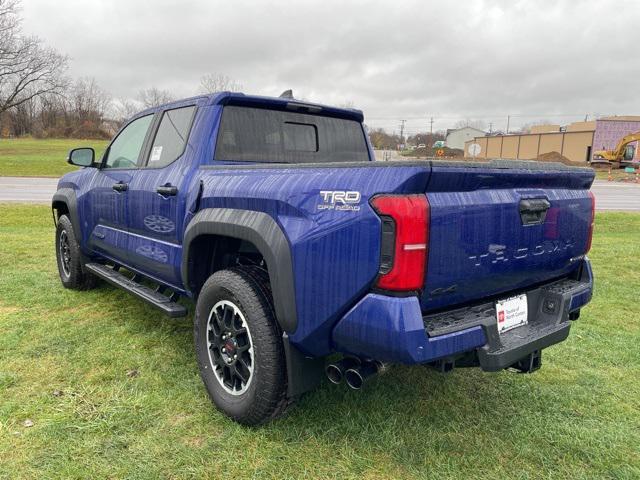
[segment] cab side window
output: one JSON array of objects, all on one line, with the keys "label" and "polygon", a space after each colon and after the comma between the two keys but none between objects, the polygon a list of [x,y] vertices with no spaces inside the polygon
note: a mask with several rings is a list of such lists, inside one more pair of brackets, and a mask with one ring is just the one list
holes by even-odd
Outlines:
[{"label": "cab side window", "polygon": [[146,135],[154,115],[147,115],[133,121],[123,129],[112,143],[108,150],[107,157],[102,168],[136,168]]},{"label": "cab side window", "polygon": [[154,168],[159,168],[167,166],[181,156],[184,151],[196,106],[189,106],[165,111],[160,122],[151,150],[147,167]]}]

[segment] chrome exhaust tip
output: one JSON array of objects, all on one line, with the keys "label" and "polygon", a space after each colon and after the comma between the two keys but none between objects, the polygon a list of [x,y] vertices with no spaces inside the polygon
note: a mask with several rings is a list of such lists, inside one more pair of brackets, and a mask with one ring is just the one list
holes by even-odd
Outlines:
[{"label": "chrome exhaust tip", "polygon": [[349,369],[354,368],[360,365],[359,359],[349,357],[341,359],[339,362],[332,363],[326,366],[325,371],[327,377],[331,383],[336,384],[340,384],[345,376],[345,372]]},{"label": "chrome exhaust tip", "polygon": [[340,384],[343,379],[343,373],[341,369],[335,364],[330,364],[325,368],[325,372],[330,382],[334,384]]},{"label": "chrome exhaust tip", "polygon": [[366,361],[360,365],[346,370],[344,374],[345,381],[349,387],[355,390],[361,389],[365,382],[370,378],[377,374],[383,367],[381,363],[373,361]]}]

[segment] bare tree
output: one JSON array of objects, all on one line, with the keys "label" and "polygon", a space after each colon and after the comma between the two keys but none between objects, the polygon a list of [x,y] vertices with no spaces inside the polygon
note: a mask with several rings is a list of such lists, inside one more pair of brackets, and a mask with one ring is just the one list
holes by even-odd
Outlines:
[{"label": "bare tree", "polygon": [[44,47],[41,40],[37,37],[23,35],[21,29],[21,20],[18,15],[19,5],[19,0],[0,0],[0,113],[20,105],[33,99],[46,94],[62,92],[66,85],[64,74],[67,64],[67,58],[53,49]]},{"label": "bare tree", "polygon": [[441,131],[437,131],[432,133],[428,132],[419,132],[413,135],[408,137],[407,142],[409,144],[415,145],[419,145],[423,144],[430,148],[436,141],[445,140],[445,132]]},{"label": "bare tree", "polygon": [[224,74],[206,74],[200,78],[200,93],[209,93],[227,91],[237,92],[242,90],[242,85]]},{"label": "bare tree", "polygon": [[39,119],[37,127],[32,129],[31,133],[37,136],[46,134],[51,136],[60,137],[65,137],[71,134],[71,130],[68,126],[71,121],[67,98],[56,94],[45,94],[39,98]]},{"label": "bare tree", "polygon": [[20,136],[25,135],[31,132],[37,116],[38,105],[37,99],[33,98],[18,105],[17,105],[4,113],[5,119],[9,121],[4,122],[8,128],[8,131],[14,136]]},{"label": "bare tree", "polygon": [[377,129],[372,129],[368,132],[370,140],[374,148],[381,149],[395,149],[398,144],[401,143],[400,137],[394,133],[393,135],[388,134],[384,129],[380,128],[375,128]]},{"label": "bare tree", "polygon": [[468,118],[466,119],[457,121],[454,125],[454,129],[458,129],[468,127],[475,128],[479,130],[486,130],[486,126],[485,122],[481,120],[473,120]]},{"label": "bare tree", "polygon": [[142,109],[141,105],[138,101],[125,98],[119,98],[112,103],[112,107],[111,114],[114,119],[117,123],[121,125],[130,118]]},{"label": "bare tree", "polygon": [[150,108],[158,106],[172,101],[175,99],[170,91],[159,89],[156,87],[150,87],[142,90],[138,93],[137,100],[142,104],[144,108]]},{"label": "bare tree", "polygon": [[74,113],[81,122],[88,121],[99,123],[103,120],[111,100],[109,95],[97,84],[95,78],[84,77],[76,80],[70,93],[69,100]]}]

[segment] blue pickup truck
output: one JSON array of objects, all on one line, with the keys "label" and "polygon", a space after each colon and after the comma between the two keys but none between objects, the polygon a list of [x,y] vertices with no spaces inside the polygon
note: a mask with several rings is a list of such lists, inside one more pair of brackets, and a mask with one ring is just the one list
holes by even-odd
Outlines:
[{"label": "blue pickup truck", "polygon": [[377,162],[368,140],[361,111],[308,103],[289,98],[271,98],[225,92],[178,101],[139,113],[120,130],[99,160],[91,148],[72,149],[68,161],[83,168],[62,177],[52,201],[58,269],[64,287],[82,290],[90,288],[101,278],[176,318],[187,315],[185,297],[195,300],[194,341],[201,376],[212,401],[223,412],[243,424],[259,424],[281,415],[297,396],[314,388],[325,377],[356,389],[388,363],[419,364],[447,371],[457,367],[479,367],[485,371],[533,372],[541,366],[541,350],[566,339],[572,322],[592,297],[593,277],[588,258],[594,223],[593,170],[550,163],[496,160],[484,162],[413,161]]}]

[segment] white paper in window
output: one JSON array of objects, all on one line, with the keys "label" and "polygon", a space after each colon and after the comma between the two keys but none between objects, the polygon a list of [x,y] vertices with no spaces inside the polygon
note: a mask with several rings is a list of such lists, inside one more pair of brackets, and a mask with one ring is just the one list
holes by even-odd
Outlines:
[{"label": "white paper in window", "polygon": [[152,150],[150,160],[150,162],[155,162],[160,161],[162,153],[163,147],[161,146],[154,146]]}]

